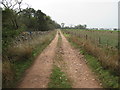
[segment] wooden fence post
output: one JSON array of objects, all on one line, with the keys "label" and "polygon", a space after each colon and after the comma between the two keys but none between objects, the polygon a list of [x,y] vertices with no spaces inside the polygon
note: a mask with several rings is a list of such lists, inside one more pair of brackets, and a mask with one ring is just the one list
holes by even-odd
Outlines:
[{"label": "wooden fence post", "polygon": [[85,37],[87,41],[88,37],[88,36],[86,35]]},{"label": "wooden fence post", "polygon": [[100,45],[101,43],[101,38],[99,36],[98,41]]},{"label": "wooden fence post", "polygon": [[109,40],[107,40],[107,47],[108,49],[108,44]]}]

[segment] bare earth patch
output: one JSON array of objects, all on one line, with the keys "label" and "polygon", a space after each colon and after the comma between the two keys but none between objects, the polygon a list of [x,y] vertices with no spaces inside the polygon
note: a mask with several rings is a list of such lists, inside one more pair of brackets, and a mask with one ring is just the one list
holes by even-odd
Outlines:
[{"label": "bare earth patch", "polygon": [[68,75],[67,75],[69,79],[70,79],[72,83],[72,87],[75,88],[103,88],[99,85],[101,84],[96,80],[96,78],[88,67],[83,56],[84,55],[82,55],[78,52],[72,48],[68,41],[66,39],[60,31],[62,39],[62,44],[63,44],[62,46],[64,54],[63,56],[65,63],[66,61],[67,68],[68,68],[66,72],[67,72]]},{"label": "bare earth patch", "polygon": [[49,75],[50,77],[53,62],[53,58],[54,58],[56,48],[58,39],[58,33],[55,38],[50,44],[38,57],[35,61],[31,68],[26,71],[26,74],[19,86],[19,88],[47,88],[47,85],[49,81]]}]

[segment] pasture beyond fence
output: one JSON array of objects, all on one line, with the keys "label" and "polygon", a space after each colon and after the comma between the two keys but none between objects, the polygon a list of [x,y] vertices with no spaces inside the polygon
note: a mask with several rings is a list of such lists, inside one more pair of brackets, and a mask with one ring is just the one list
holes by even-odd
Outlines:
[{"label": "pasture beyond fence", "polygon": [[118,49],[119,47],[119,46],[118,42],[119,44],[118,39],[118,32],[114,31],[99,31],[95,30],[97,31],[93,30],[65,30],[66,33],[77,36],[81,38],[83,38],[87,40],[89,40],[93,43],[98,46],[112,48],[116,49],[114,48]]}]

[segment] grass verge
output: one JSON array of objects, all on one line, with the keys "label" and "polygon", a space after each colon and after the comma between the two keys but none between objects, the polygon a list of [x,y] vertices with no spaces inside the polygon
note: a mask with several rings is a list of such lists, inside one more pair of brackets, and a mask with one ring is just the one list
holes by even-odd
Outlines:
[{"label": "grass verge", "polygon": [[88,65],[96,75],[97,77],[98,75],[98,78],[101,82],[103,87],[106,88],[120,88],[120,86],[118,82],[119,78],[120,77],[111,71],[102,67],[102,66],[98,59],[96,58],[92,55],[87,53],[87,51],[85,51],[85,49],[80,45],[74,42],[70,37],[73,37],[69,34],[70,35],[64,34],[65,36],[71,44],[73,46],[78,49],[79,49],[79,50],[81,53],[82,55],[83,53]]}]

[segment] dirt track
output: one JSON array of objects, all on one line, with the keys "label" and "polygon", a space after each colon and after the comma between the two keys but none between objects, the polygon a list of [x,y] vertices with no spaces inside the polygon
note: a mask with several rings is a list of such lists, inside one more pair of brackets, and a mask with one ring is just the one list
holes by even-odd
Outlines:
[{"label": "dirt track", "polygon": [[68,69],[67,70],[68,77],[69,77],[72,83],[73,88],[99,88],[101,87],[98,82],[95,78],[96,78],[88,67],[85,62],[84,56],[80,54],[80,53],[73,49],[69,43],[63,35],[61,32],[62,40],[62,44],[64,45],[62,45],[64,53],[63,58],[64,56],[64,60],[67,64]]},{"label": "dirt track", "polygon": [[[60,34],[62,38],[62,47],[61,45],[63,52],[63,59],[66,64],[66,68],[67,68],[65,72],[67,73],[67,75],[71,82],[73,88],[101,88],[100,84],[99,83],[96,79],[96,78],[91,71],[87,66],[84,59],[83,55],[79,54],[80,53],[75,50],[74,50],[66,39],[60,31],[57,31],[61,33]],[[55,56],[55,52],[57,47],[58,37],[58,33],[57,33],[55,38],[51,43],[39,56],[35,61],[31,68],[29,68],[26,72],[26,74],[19,86],[19,88],[47,88],[47,85],[49,81],[49,77],[51,73],[52,66],[54,57]]]},{"label": "dirt track", "polygon": [[20,84],[19,88],[43,88],[47,87],[47,85],[49,81],[49,75],[50,77],[53,61],[53,60],[55,53],[57,43],[58,39],[58,35],[57,33],[55,38],[50,44],[38,57],[35,61],[31,68],[26,71],[26,75],[25,76]]}]

